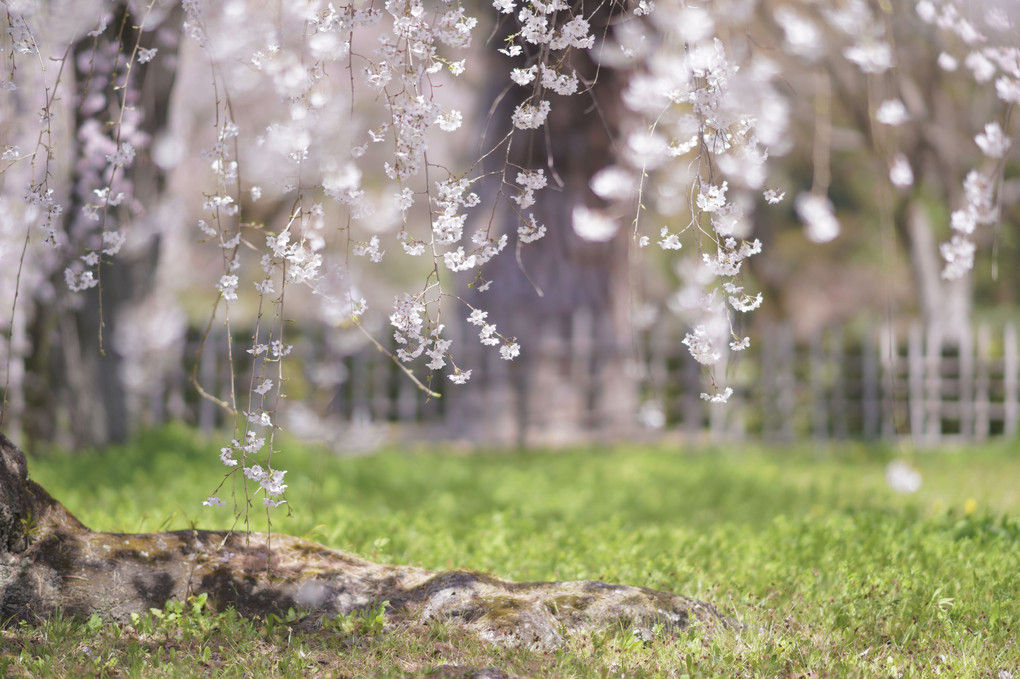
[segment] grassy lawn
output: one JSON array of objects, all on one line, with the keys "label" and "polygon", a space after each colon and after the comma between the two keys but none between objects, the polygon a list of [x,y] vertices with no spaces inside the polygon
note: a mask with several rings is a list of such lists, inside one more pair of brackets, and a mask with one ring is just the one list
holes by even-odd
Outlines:
[{"label": "grassy lawn", "polygon": [[[898,451],[860,445],[727,448],[623,447],[528,453],[391,450],[365,458],[340,458],[313,448],[289,444],[277,462],[286,470],[292,516],[277,510],[271,528],[386,562],[475,569],[518,580],[596,579],[667,590],[711,602],[744,626],[710,637],[697,630],[643,642],[621,629],[576,640],[555,654],[494,648],[440,624],[417,628],[387,626],[381,611],[334,621],[324,632],[298,634],[276,620],[247,622],[230,613],[212,616],[199,602],[176,604],[122,628],[102,622],[58,620],[40,627],[9,627],[0,638],[0,676],[307,676],[426,676],[428,669],[446,664],[492,665],[517,676],[605,677],[1020,677],[1020,444],[1001,444],[917,454],[910,459],[925,478],[919,493],[898,496],[884,484],[885,465]],[[130,445],[74,457],[57,454],[30,460],[30,473],[93,529],[133,532],[197,527],[230,528],[231,512],[200,506],[223,477],[216,442],[182,429],[166,429],[144,435]],[[251,516],[252,530],[266,530],[265,513]],[[220,497],[230,501],[229,481]]]}]

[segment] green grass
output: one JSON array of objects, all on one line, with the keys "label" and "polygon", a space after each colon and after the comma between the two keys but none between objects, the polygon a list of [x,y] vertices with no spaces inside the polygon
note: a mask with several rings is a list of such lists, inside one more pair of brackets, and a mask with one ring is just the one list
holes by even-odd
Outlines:
[{"label": "green grass", "polygon": [[[131,676],[194,674],[284,676],[320,673],[342,676],[407,676],[444,663],[496,666],[521,676],[674,676],[991,677],[1020,672],[1020,446],[1005,444],[917,454],[911,460],[925,477],[921,491],[904,497],[886,488],[883,469],[895,451],[862,445],[682,449],[662,446],[535,452],[388,451],[366,458],[338,458],[320,450],[287,444],[277,463],[287,469],[292,516],[277,510],[272,529],[317,540],[373,559],[436,568],[471,568],[518,580],[598,579],[667,590],[712,602],[745,626],[710,638],[698,630],[641,643],[621,629],[575,640],[570,647],[552,654],[497,649],[440,626],[362,630],[346,623],[328,632],[301,635],[271,621],[248,621],[184,607],[175,620],[154,619],[128,628],[63,620],[5,631],[0,648],[0,676],[102,674],[100,659],[116,650],[124,658],[110,673]],[[30,461],[30,473],[91,527],[101,530],[146,531],[188,527],[225,528],[233,523],[230,511],[200,506],[222,478],[218,446],[181,428],[145,434],[130,445],[74,457],[58,454]],[[252,514],[252,530],[265,530],[265,513]]]}]

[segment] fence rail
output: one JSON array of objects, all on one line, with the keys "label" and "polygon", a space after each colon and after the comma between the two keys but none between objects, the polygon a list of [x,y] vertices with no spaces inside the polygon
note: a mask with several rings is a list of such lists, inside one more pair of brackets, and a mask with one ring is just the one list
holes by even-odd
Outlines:
[{"label": "fence rail", "polygon": [[[383,354],[370,345],[354,350],[322,337],[306,336],[299,339],[289,369],[288,391],[308,404],[289,425],[357,446],[358,431],[379,439],[383,428],[407,438],[465,438],[489,442],[565,442],[595,438],[613,439],[640,434],[634,413],[652,413],[665,430],[713,440],[891,439],[908,437],[920,445],[981,440],[996,436],[1016,437],[1020,420],[1020,364],[1016,326],[980,324],[951,338],[917,324],[897,328],[888,325],[863,329],[831,328],[803,340],[797,340],[788,324],[759,328],[750,351],[729,354],[717,368],[719,381],[735,390],[726,406],[708,404],[698,396],[705,390],[706,376],[681,343],[683,329],[660,326],[623,344],[611,341],[582,313],[568,323],[539,329],[518,361],[508,363],[470,339],[459,343],[458,362],[475,369],[475,378],[463,387],[454,387],[440,374],[431,383],[444,397],[430,400]],[[144,409],[150,422],[161,413],[182,417],[209,428],[223,423],[215,405],[188,395],[184,377],[192,368],[187,366],[151,398],[169,402]],[[223,397],[229,393],[229,373],[225,359],[208,350],[197,370],[204,387]],[[236,375],[238,385],[247,384],[247,375]]]}]

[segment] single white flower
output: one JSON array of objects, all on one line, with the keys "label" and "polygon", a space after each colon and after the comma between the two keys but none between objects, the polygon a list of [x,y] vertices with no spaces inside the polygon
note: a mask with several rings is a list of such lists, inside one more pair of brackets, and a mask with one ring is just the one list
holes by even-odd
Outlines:
[{"label": "single white flower", "polygon": [[453,374],[449,375],[449,379],[455,384],[465,384],[470,378],[472,370],[463,371],[457,370],[457,372]]},{"label": "single white flower", "polygon": [[906,188],[912,186],[914,182],[914,177],[912,169],[905,155],[899,152],[894,159],[890,170],[889,177],[892,184],[900,188]]},{"label": "single white flower", "polygon": [[501,358],[509,361],[519,356],[520,352],[520,348],[517,342],[501,345],[500,350]]},{"label": "single white flower", "polygon": [[895,460],[887,466],[885,474],[887,485],[894,491],[907,494],[916,492],[920,489],[922,482],[922,478],[920,472],[903,460]]},{"label": "single white flower", "polygon": [[711,395],[707,393],[703,392],[700,394],[700,398],[713,404],[726,404],[733,393],[733,388],[727,387],[722,391]]},{"label": "single white flower", "polygon": [[454,131],[461,127],[463,118],[461,112],[456,110],[441,113],[436,120],[441,130],[448,132]]},{"label": "single white flower", "polygon": [[742,340],[730,342],[729,345],[732,351],[741,351],[749,348],[750,344],[750,338],[745,336]]},{"label": "single white flower", "polygon": [[834,208],[831,202],[827,197],[813,193],[800,193],[795,202],[795,209],[804,224],[806,234],[808,239],[816,243],[823,243],[831,241],[839,235],[840,225],[834,214]]},{"label": "single white flower", "polygon": [[572,222],[573,230],[581,239],[596,242],[610,241],[619,229],[619,223],[598,210],[590,209],[583,205],[576,205],[572,212]]},{"label": "single white flower", "polygon": [[985,125],[983,133],[979,134],[975,137],[975,141],[982,151],[984,155],[990,158],[1002,158],[1011,146],[1012,142],[1004,133],[998,122],[991,122]]},{"label": "single white flower", "polygon": [[875,118],[879,123],[890,126],[898,126],[908,122],[910,118],[906,108],[902,101],[897,99],[884,100],[875,113]]},{"label": "single white flower", "polygon": [[237,460],[233,458],[234,453],[234,449],[230,447],[222,447],[220,453],[220,458],[224,465],[229,466],[235,466],[238,464]]}]

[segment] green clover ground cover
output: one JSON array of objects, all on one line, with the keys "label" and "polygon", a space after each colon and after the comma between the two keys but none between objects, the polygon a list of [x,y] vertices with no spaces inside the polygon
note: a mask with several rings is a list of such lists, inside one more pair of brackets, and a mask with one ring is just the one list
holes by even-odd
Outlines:
[{"label": "green clover ground cover", "polygon": [[[524,453],[394,449],[365,458],[339,458],[315,448],[286,444],[283,461],[292,513],[275,512],[272,530],[303,536],[380,561],[440,568],[470,568],[517,580],[597,579],[667,590],[711,602],[742,625],[711,637],[696,629],[643,642],[621,629],[574,640],[571,646],[554,653],[497,649],[440,624],[418,627],[385,626],[382,620],[343,619],[314,634],[294,632],[280,620],[252,621],[210,612],[199,601],[177,602],[128,626],[70,620],[6,629],[0,641],[0,676],[183,676],[425,676],[430,667],[454,664],[498,668],[519,676],[591,677],[774,676],[890,677],[1020,677],[1020,445],[1001,443],[959,450],[920,453],[911,458],[925,480],[918,494],[897,496],[884,484],[885,465],[897,451],[860,445],[681,449],[664,445]],[[170,428],[142,435],[133,444],[75,457],[58,454],[30,460],[30,473],[92,528],[132,531],[230,527],[231,513],[200,506],[222,477],[217,444],[184,429]],[[265,530],[265,514],[252,514],[252,530]]]}]

